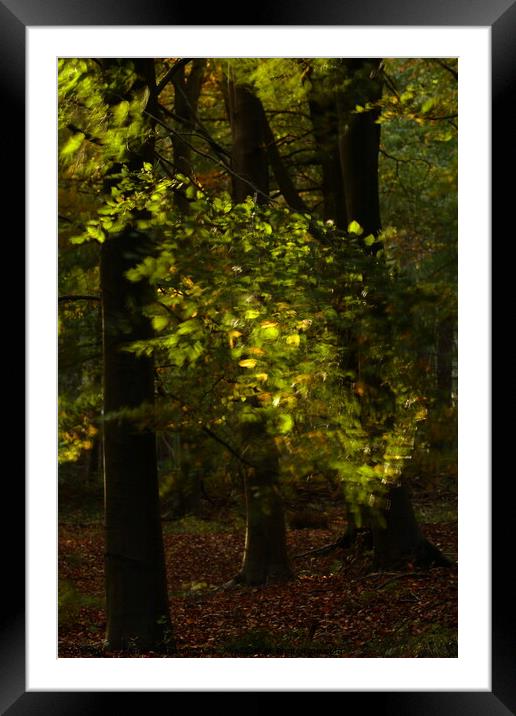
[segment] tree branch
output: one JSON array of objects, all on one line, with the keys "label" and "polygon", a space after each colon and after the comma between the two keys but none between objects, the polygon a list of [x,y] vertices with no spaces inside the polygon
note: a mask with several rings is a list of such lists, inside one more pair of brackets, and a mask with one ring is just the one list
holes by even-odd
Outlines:
[{"label": "tree branch", "polygon": [[255,468],[255,465],[246,460],[243,456],[238,453],[235,449],[216,434],[208,428],[204,426],[201,430],[208,435],[217,442],[223,446],[233,455],[241,462],[251,468]]},{"label": "tree branch", "polygon": [[164,88],[173,78],[176,72],[182,67],[186,66],[191,60],[191,58],[182,58],[175,62],[173,66],[169,69],[157,84],[155,92],[156,96],[158,96]]},{"label": "tree branch", "polygon": [[455,80],[458,80],[458,72],[442,60],[438,58],[435,58],[435,62],[448,72],[453,76]]}]

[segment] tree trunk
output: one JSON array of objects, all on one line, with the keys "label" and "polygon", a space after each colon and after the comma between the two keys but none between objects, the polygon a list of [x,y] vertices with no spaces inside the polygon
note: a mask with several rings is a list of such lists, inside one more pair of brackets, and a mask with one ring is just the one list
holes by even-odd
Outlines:
[{"label": "tree trunk", "polygon": [[273,439],[267,435],[264,423],[257,422],[245,425],[242,436],[250,448],[246,453],[247,459],[256,467],[246,469],[245,482],[246,516],[246,533],[244,554],[242,568],[235,581],[250,585],[258,585],[276,581],[283,581],[292,577],[287,555],[285,522],[282,504],[278,489],[278,453]]},{"label": "tree trunk", "polygon": [[[152,410],[154,399],[154,382],[152,358],[138,356],[124,349],[133,341],[146,339],[152,336],[151,326],[142,309],[152,298],[152,291],[146,282],[131,283],[124,274],[149,253],[148,239],[142,234],[129,229],[108,239],[101,247],[100,280],[102,303],[104,423],[103,428],[103,447],[105,494],[105,563],[107,623],[106,646],[113,650],[173,650],[173,640],[169,612],[159,502],[156,439],[154,431],[139,427],[137,416],[128,411]],[[116,87],[118,69],[129,62],[135,74],[131,93],[147,87],[149,94],[147,109],[155,117],[157,110],[153,59],[117,60],[102,60],[105,71],[111,75],[111,85]],[[151,136],[139,147],[128,150],[125,160],[130,170],[137,170],[145,161],[153,161],[153,140]],[[119,103],[121,90],[106,98],[108,103]],[[106,191],[111,182],[106,176]]]},{"label": "tree trunk", "polygon": [[339,135],[339,128],[337,107],[334,96],[330,94],[317,82],[313,79],[309,96],[309,109],[316,146],[321,168],[322,180],[323,211],[325,220],[332,220],[339,229],[345,230],[349,222],[346,209],[345,192],[340,163],[338,139]]},{"label": "tree trunk", "polygon": [[264,127],[263,108],[260,101],[248,87],[229,80],[228,86],[227,99],[232,135],[232,191],[234,201],[238,203],[244,201],[247,196],[255,197],[256,203],[261,204],[268,200],[269,186],[269,178]]},{"label": "tree trunk", "polygon": [[[188,177],[192,177],[191,148],[191,134],[195,128],[197,109],[207,59],[197,58],[192,60],[191,73],[186,77],[185,64],[181,62],[173,76],[173,83],[175,92],[174,99],[174,112],[179,120],[176,133],[172,134],[173,156],[175,171]],[[189,213],[189,202],[182,191],[175,191],[174,200],[177,207],[182,213]],[[182,137],[187,134],[187,141]]]},{"label": "tree trunk", "polygon": [[[106,540],[105,564],[107,597],[107,647],[114,650],[143,649],[156,650],[171,646],[171,627],[169,617],[164,555],[160,518],[155,433],[150,430],[142,430],[133,419],[122,411],[152,406],[154,393],[152,359],[139,358],[124,349],[130,342],[151,337],[150,325],[140,310],[147,299],[144,283],[130,283],[123,274],[137,262],[144,243],[142,236],[133,231],[110,239],[101,248],[101,280],[103,323],[104,389],[104,419],[105,526]],[[120,411],[118,418],[109,416]]]},{"label": "tree trunk", "polygon": [[[249,446],[248,458],[254,468],[245,471],[246,522],[246,538],[242,569],[234,581],[250,585],[263,584],[271,581],[287,579],[292,576],[288,561],[284,512],[278,489],[278,452],[273,440],[267,433],[264,420],[244,425],[242,431],[243,442]],[[243,201],[247,196],[254,195],[256,203],[263,203],[267,200],[269,185],[267,153],[265,143],[265,120],[263,108],[259,100],[250,89],[230,81],[227,102],[233,138],[233,156],[232,167],[237,175],[233,177],[233,199],[237,202]]]},{"label": "tree trunk", "polygon": [[452,401],[453,385],[453,368],[455,329],[455,320],[450,316],[444,319],[439,325],[438,329],[437,344],[437,389],[439,401],[442,406],[449,407]]},{"label": "tree trunk", "polygon": [[356,105],[375,104],[382,96],[382,83],[378,76],[381,61],[377,59],[341,60],[342,68],[351,82],[350,89],[339,93],[337,101],[339,120],[339,153],[348,222],[357,221],[364,230],[364,236],[372,234],[377,236],[381,228],[379,199],[378,162],[380,139],[380,126],[377,122],[380,110],[376,107],[359,113],[355,111]]},{"label": "tree trunk", "polygon": [[391,488],[388,495],[388,506],[381,515],[381,522],[374,520],[373,527],[374,563],[376,569],[384,570],[401,568],[409,564],[424,568],[432,566],[451,566],[449,562],[436,547],[426,540],[422,534],[416,519],[408,491],[406,486],[401,485]]},{"label": "tree trunk", "polygon": [[[382,96],[381,60],[376,58],[340,59],[335,67],[336,75],[335,105],[338,118],[338,153],[341,185],[330,176],[323,166],[323,175],[333,182],[329,197],[337,197],[340,190],[339,202],[345,205],[345,213],[341,209],[339,216],[345,216],[347,221],[357,221],[364,230],[363,237],[370,235],[378,236],[381,228],[378,175],[378,160],[380,141],[380,127],[377,123],[379,111],[375,104]],[[410,561],[420,565],[437,564],[449,564],[440,552],[423,537],[418,526],[406,486],[397,486],[392,488],[388,496],[388,507],[382,513],[372,516],[374,560],[379,569],[391,568]],[[351,357],[355,362],[354,371],[367,386],[376,403],[392,404],[392,398],[381,384],[375,366],[367,366],[358,347]],[[311,107],[315,135],[321,147],[330,141],[321,120]],[[329,103],[329,127],[335,127],[335,118],[330,99],[318,99],[317,108]],[[384,301],[381,296],[375,296],[376,310],[381,315],[384,311]],[[386,345],[390,340],[390,323],[384,315],[385,338]],[[370,248],[364,246],[364,250],[376,252],[380,246],[378,242]],[[373,106],[362,112],[356,112],[357,105],[364,107],[369,104]]]}]

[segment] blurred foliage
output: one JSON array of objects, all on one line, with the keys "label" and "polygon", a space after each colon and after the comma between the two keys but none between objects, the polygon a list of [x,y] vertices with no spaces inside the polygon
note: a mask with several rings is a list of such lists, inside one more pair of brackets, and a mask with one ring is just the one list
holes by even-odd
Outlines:
[{"label": "blurred foliage", "polygon": [[[353,81],[353,97],[360,100],[360,83],[371,81],[366,71],[352,80],[338,70],[339,60],[252,59],[210,60],[199,105],[197,129],[190,138],[195,157],[195,174],[191,179],[174,173],[171,154],[172,110],[149,130],[143,121],[149,97],[144,88],[134,90],[130,61],[105,69],[94,59],[59,60],[60,232],[59,295],[86,295],[92,300],[60,302],[59,322],[60,398],[60,461],[74,461],[90,449],[103,420],[116,419],[117,415],[101,416],[101,329],[98,277],[99,244],[127,230],[152,239],[152,249],[127,276],[132,282],[147,281],[155,288],[155,301],[144,309],[154,328],[154,338],[125,347],[139,355],[154,356],[157,401],[130,414],[141,429],[149,427],[178,444],[161,457],[161,492],[174,514],[189,513],[188,499],[210,480],[228,492],[239,488],[238,471],[246,461],[241,428],[245,423],[262,422],[279,450],[283,490],[319,472],[341,481],[345,499],[357,508],[381,506],[386,486],[414,468],[442,472],[434,457],[443,446],[434,432],[453,427],[457,409],[436,390],[436,336],[444,320],[456,322],[457,192],[457,89],[455,60],[385,60],[381,68],[385,91],[378,107],[382,133],[380,177],[384,248],[375,256],[364,254],[358,225],[343,233],[318,219],[321,180],[308,111],[308,92],[344,90]],[[251,199],[235,205],[228,194],[229,182],[219,155],[211,154],[206,134],[223,149],[231,142],[224,114],[224,85],[230,76],[253,86],[262,100],[281,156],[310,210],[304,214],[289,210],[273,184],[271,203],[260,207]],[[127,148],[142,144],[152,131],[157,160],[134,172],[123,162]],[[174,68],[175,58],[155,60],[157,80]],[[188,198],[188,214],[179,214],[173,196],[179,190]],[[178,456],[178,446],[194,443],[191,465]],[[167,84],[159,97],[164,107],[173,106],[173,88]],[[454,452],[454,435],[448,431],[448,456]],[[110,168],[110,190],[102,182]],[[352,112],[368,109],[358,102]]]}]

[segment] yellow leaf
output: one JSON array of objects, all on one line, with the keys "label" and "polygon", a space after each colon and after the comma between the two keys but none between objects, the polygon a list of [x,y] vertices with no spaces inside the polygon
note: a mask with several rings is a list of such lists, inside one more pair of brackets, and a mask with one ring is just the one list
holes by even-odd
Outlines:
[{"label": "yellow leaf", "polygon": [[257,361],[254,359],[245,359],[238,362],[241,367],[250,368],[254,368],[256,365]]},{"label": "yellow leaf", "polygon": [[300,338],[299,334],[292,334],[288,336],[287,337],[286,341],[288,345],[297,346],[295,347],[299,346],[300,342]]},{"label": "yellow leaf", "polygon": [[308,330],[308,329],[312,323],[312,319],[303,319],[297,323],[297,326],[298,330]]},{"label": "yellow leaf", "polygon": [[241,336],[242,334],[240,331],[236,330],[230,330],[228,334],[228,340],[230,347],[230,348],[234,348],[235,339]]},{"label": "yellow leaf", "polygon": [[260,382],[266,382],[268,378],[268,374],[266,373],[259,373],[255,375],[255,378]]}]

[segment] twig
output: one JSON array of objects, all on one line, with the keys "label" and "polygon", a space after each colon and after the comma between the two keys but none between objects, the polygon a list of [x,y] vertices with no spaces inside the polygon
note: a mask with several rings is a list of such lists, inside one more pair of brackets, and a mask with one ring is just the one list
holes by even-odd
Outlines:
[{"label": "twig", "polygon": [[458,80],[458,72],[453,68],[446,63],[441,59],[437,58],[435,58],[435,62],[441,66],[441,67],[447,71],[453,76],[455,80]]},{"label": "twig", "polygon": [[152,114],[148,110],[144,110],[145,115],[146,114],[169,133],[179,137],[183,142],[187,146],[195,153],[224,168],[226,172],[234,176],[246,184],[252,189],[254,193],[258,194],[264,198],[269,203],[273,203],[268,195],[262,191],[247,179],[233,170],[225,161],[199,149],[185,139],[183,135]]},{"label": "twig", "polygon": [[204,432],[227,449],[230,453],[236,457],[239,461],[248,466],[255,469],[257,467],[248,461],[231,446],[216,434],[208,428],[204,426],[201,430]]}]

